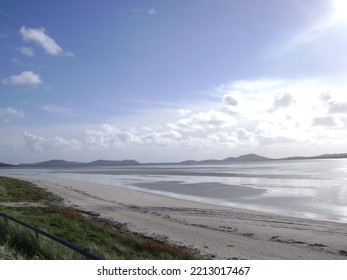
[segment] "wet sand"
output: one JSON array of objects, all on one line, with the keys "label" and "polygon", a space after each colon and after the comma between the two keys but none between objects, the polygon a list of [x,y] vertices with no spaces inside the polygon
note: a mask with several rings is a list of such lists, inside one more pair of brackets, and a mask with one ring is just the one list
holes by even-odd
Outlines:
[{"label": "wet sand", "polygon": [[47,190],[61,197],[65,204],[107,220],[123,224],[129,231],[193,249],[210,259],[283,259],[287,260],[296,259],[317,259],[321,260],[334,259],[347,259],[347,224],[280,216],[275,214],[271,214],[193,202],[138,191],[106,185],[59,179],[42,180],[24,178]]},{"label": "wet sand", "polygon": [[191,184],[178,181],[160,181],[162,182],[148,183],[137,183],[132,185],[151,191],[165,192],[167,195],[171,193],[174,195],[176,194],[193,197],[192,198],[196,197],[196,193],[201,198],[222,200],[227,199],[231,196],[236,200],[241,198],[257,196],[266,192],[265,190],[249,187],[234,185],[218,183],[211,182],[207,183],[195,183]]}]

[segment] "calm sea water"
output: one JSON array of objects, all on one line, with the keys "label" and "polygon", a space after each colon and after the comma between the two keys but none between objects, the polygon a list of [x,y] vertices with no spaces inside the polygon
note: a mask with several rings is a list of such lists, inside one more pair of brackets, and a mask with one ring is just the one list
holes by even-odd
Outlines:
[{"label": "calm sea water", "polygon": [[144,191],[188,200],[274,213],[286,215],[347,223],[347,159],[333,159],[329,160],[304,160],[282,161],[252,162],[224,165],[176,165],[155,165],[127,167],[110,167],[52,168],[48,169],[28,168],[0,168],[0,175],[12,175],[46,179],[52,178],[65,179],[71,179],[79,181],[99,183]]}]

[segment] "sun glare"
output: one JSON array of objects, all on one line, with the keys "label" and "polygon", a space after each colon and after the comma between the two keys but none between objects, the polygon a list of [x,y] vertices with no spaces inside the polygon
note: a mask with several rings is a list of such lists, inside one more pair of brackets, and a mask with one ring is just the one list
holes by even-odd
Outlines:
[{"label": "sun glare", "polygon": [[335,10],[335,15],[337,19],[337,20],[342,21],[346,21],[347,23],[347,0],[334,0],[333,5],[333,6]]}]

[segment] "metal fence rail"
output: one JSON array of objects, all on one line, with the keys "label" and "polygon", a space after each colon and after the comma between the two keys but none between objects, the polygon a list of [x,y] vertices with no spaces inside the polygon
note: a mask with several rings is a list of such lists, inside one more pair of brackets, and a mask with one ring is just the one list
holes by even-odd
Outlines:
[{"label": "metal fence rail", "polygon": [[40,234],[49,238],[73,250],[79,253],[89,259],[94,260],[101,260],[103,259],[89,252],[88,250],[80,248],[78,245],[71,243],[58,237],[36,227],[21,221],[5,213],[0,213],[0,215],[4,218],[6,222],[10,220],[27,228],[34,231],[37,235],[37,236]]}]

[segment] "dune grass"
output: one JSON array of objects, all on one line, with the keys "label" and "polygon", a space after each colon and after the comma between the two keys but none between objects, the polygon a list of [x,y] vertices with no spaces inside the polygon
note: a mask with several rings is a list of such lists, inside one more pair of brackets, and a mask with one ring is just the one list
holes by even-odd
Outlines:
[{"label": "dune grass", "polygon": [[3,244],[3,255],[0,259],[40,259],[44,260],[67,259],[81,259],[81,256],[76,252],[72,251],[58,243],[56,243],[41,235],[38,239],[33,232],[27,229],[15,224],[1,220],[0,223],[0,244]]},{"label": "dune grass", "polygon": [[12,178],[0,177],[0,202],[52,202],[60,200],[55,196],[39,188],[34,186],[32,183],[25,181]]},{"label": "dune grass", "polygon": [[[117,224],[111,224],[85,215],[72,208],[62,207],[59,199],[53,195],[25,181],[10,178],[0,177],[0,212],[8,214],[20,220],[35,226],[83,248],[104,259],[197,259],[197,255],[185,248],[176,247],[157,240],[140,237],[127,232]],[[37,239],[34,233],[10,221],[6,222],[0,217],[0,245],[7,253],[2,255],[9,258],[16,256],[20,259],[84,259],[84,257],[65,247],[45,237],[41,236]],[[16,205],[6,205],[7,202],[33,202],[40,203],[40,207]]]}]

